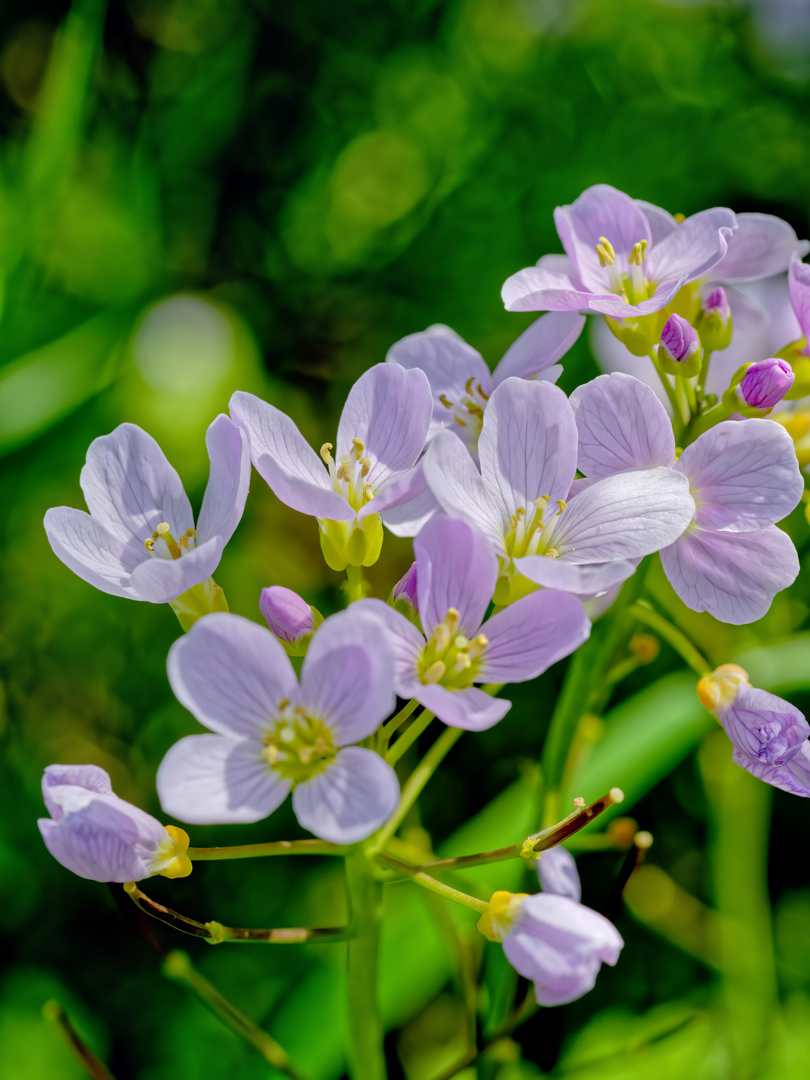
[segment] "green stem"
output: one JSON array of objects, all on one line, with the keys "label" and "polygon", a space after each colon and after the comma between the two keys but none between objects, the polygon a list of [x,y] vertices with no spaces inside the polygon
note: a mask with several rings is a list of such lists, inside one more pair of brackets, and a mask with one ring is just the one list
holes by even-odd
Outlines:
[{"label": "green stem", "polygon": [[440,882],[417,867],[412,867],[384,853],[379,853],[376,857],[379,861],[406,876],[415,883],[432,892],[480,914],[484,914],[489,908],[488,902],[480,900],[466,893]]},{"label": "green stem", "polygon": [[708,662],[681,631],[662,616],[653,610],[646,601],[638,601],[629,608],[629,613],[633,618],[654,630],[663,638],[700,677],[710,674],[712,669]]},{"label": "green stem", "polygon": [[350,1074],[353,1080],[386,1080],[387,1074],[383,1049],[384,1032],[377,999],[377,980],[382,898],[382,888],[373,875],[373,865],[365,851],[359,849],[346,857],[346,869],[352,915],[353,936],[348,946],[348,1016],[351,1045],[351,1059]]},{"label": "green stem", "polygon": [[365,594],[365,589],[361,567],[347,565],[346,569],[349,600],[349,604],[363,598]]},{"label": "green stem", "polygon": [[387,748],[388,742],[391,736],[411,715],[417,707],[419,703],[416,699],[412,699],[387,722],[381,728],[379,734],[379,741],[378,745],[381,753],[384,753]]},{"label": "green stem", "polygon": [[59,1027],[89,1076],[96,1080],[116,1080],[102,1062],[89,1048],[76,1030],[59,1001],[53,999],[46,1002],[42,1008],[43,1017]]},{"label": "green stem", "polygon": [[220,847],[190,847],[186,853],[192,861],[216,861],[287,855],[309,855],[344,856],[349,850],[348,846],[336,845],[325,841],[304,839],[295,841],[284,841]]},{"label": "green stem", "polygon": [[704,394],[709,370],[709,366],[712,354],[712,350],[704,349],[701,370],[697,383],[697,390],[700,395]]},{"label": "green stem", "polygon": [[386,759],[390,765],[394,766],[411,746],[426,729],[434,717],[433,713],[425,709],[420,715],[413,720],[411,724],[393,746],[386,754]]},{"label": "green stem", "polygon": [[[446,727],[442,733],[410,776],[402,791],[400,802],[393,816],[377,834],[370,853],[375,855],[382,851],[390,838],[396,831],[435,770],[464,731],[460,728]],[[398,742],[393,749],[395,751],[399,745]]]},{"label": "green stem", "polygon": [[180,950],[172,950],[163,961],[162,970],[165,977],[183,986],[196,996],[198,1000],[228,1028],[251,1045],[266,1062],[289,1077],[299,1080],[300,1075],[292,1065],[284,1048],[233,1005],[206,979],[195,969],[188,955]]}]

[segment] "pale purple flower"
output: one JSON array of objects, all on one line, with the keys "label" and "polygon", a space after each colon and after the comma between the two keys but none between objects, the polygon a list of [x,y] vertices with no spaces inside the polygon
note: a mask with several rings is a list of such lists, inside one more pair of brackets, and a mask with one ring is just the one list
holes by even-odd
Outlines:
[{"label": "pale purple flower", "polygon": [[794,794],[810,798],[810,747],[807,742],[810,728],[802,713],[787,701],[764,690],[752,687],[744,669],[734,664],[725,664],[698,682],[697,692],[701,703],[717,717],[733,744],[733,760],[755,776]]},{"label": "pale purple flower", "polygon": [[207,583],[219,563],[223,550],[241,518],[248,491],[250,467],[247,439],[226,415],[219,415],[207,429],[206,440],[211,469],[196,528],[189,501],[179,478],[154,439],[136,425],[124,424],[90,444],[80,481],[90,513],[67,507],[49,509],[43,521],[53,552],[78,576],[106,593],[157,603],[172,602],[195,586]]},{"label": "pale purple flower", "polygon": [[660,344],[665,356],[679,364],[684,364],[699,350],[700,344],[697,334],[689,322],[677,314],[673,314],[667,321],[662,332]]},{"label": "pale purple flower", "polygon": [[294,591],[282,586],[272,586],[263,589],[260,597],[259,608],[266,620],[271,631],[281,643],[288,655],[300,656],[305,654],[310,639],[315,629],[323,620],[323,616]]},{"label": "pale purple flower", "polygon": [[172,878],[187,876],[193,867],[186,853],[190,839],[183,830],[172,826],[164,827],[153,817],[112,793],[109,774],[95,765],[51,765],[45,769],[42,782],[43,799],[51,816],[37,821],[46,846],[55,859],[78,876],[94,881],[122,883],[139,880],[157,874]]},{"label": "pale purple flower", "polygon": [[541,853],[537,863],[537,869],[540,886],[543,892],[569,897],[573,901],[579,902],[581,898],[581,884],[574,857],[563,846],[559,845]]},{"label": "pale purple flower", "polygon": [[801,335],[804,339],[802,354],[806,356],[810,354],[810,266],[802,262],[798,254],[794,254],[791,260],[788,272],[789,291],[792,308],[800,327]]},{"label": "pale purple flower", "polygon": [[359,600],[352,608],[371,611],[385,622],[394,651],[396,691],[404,699],[414,698],[448,725],[481,731],[502,720],[512,703],[491,696],[473,684],[522,682],[537,676],[553,663],[574,651],[589,635],[590,625],[581,602],[575,597],[552,590],[531,593],[483,622],[498,577],[498,561],[486,539],[467,523],[442,516],[433,519],[414,541],[417,570],[418,607],[424,634],[401,614],[377,600]]},{"label": "pale purple flower", "polygon": [[535,584],[593,597],[627,578],[636,569],[633,560],[672,542],[685,529],[695,511],[686,480],[665,469],[643,469],[584,485],[574,481],[577,459],[577,433],[571,406],[562,391],[548,383],[509,379],[495,389],[485,415],[479,447],[480,473],[459,440],[443,432],[434,438],[423,465],[429,487],[446,514],[466,521],[485,535],[502,562],[502,572],[511,578],[515,570]]},{"label": "pale purple flower", "polygon": [[756,408],[769,409],[779,403],[789,391],[795,380],[795,374],[788,361],[777,358],[769,358],[754,363],[747,370],[738,388],[738,395],[746,405]]},{"label": "pale purple flower", "polygon": [[235,614],[212,614],[201,620],[169,650],[168,677],[178,699],[212,734],[190,735],[171,747],[158,769],[157,788],[164,811],[182,820],[197,824],[257,822],[273,812],[292,789],[293,809],[300,824],[323,840],[351,844],[369,836],[392,815],[399,798],[399,785],[392,769],[375,751],[354,745],[372,734],[395,706],[393,659],[384,628],[378,620],[354,608],[327,618],[313,634],[298,681],[290,661],[271,632]]},{"label": "pale purple flower", "polygon": [[478,921],[478,929],[488,940],[501,942],[507,959],[519,974],[532,981],[538,1003],[544,1006],[562,1005],[577,999],[593,988],[602,963],[615,965],[624,943],[616,928],[603,916],[567,896],[543,893],[530,896],[498,891],[491,898],[489,911]]},{"label": "pale purple flower", "polygon": [[616,318],[637,318],[663,309],[683,286],[704,276],[723,259],[728,249],[728,239],[736,227],[735,215],[729,209],[717,208],[698,213],[665,234],[652,225],[639,203],[614,188],[603,184],[588,188],[573,204],[555,209],[555,224],[571,265],[568,273],[543,266],[527,268],[507,279],[501,295],[508,310],[594,311]]},{"label": "pale purple flower", "polygon": [[798,574],[798,559],[791,540],[774,525],[792,510],[801,498],[803,484],[791,439],[783,427],[765,418],[728,421],[716,425],[685,449],[676,463],[674,439],[668,415],[650,387],[631,376],[616,373],[602,376],[575,390],[571,398],[579,432],[579,470],[597,482],[614,475],[634,475],[640,466],[665,466],[686,479],[696,507],[690,527],[660,553],[664,570],[677,594],[692,610],[707,611],[724,622],[740,624],[756,620],[766,613],[775,593],[789,586]]}]

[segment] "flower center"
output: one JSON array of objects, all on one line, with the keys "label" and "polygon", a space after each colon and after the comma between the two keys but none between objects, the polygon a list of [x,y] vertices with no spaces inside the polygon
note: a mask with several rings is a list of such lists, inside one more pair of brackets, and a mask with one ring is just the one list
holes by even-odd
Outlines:
[{"label": "flower center", "polygon": [[507,555],[510,560],[528,555],[543,554],[553,557],[558,557],[559,553],[556,549],[550,546],[554,523],[566,508],[565,500],[557,500],[556,504],[557,510],[545,520],[546,511],[550,503],[549,495],[541,495],[527,511],[527,507],[518,507],[511,517],[509,526],[505,535],[505,547]]},{"label": "flower center", "polygon": [[656,286],[646,278],[643,268],[648,241],[644,239],[634,244],[627,257],[626,270],[622,266],[622,257],[618,255],[609,239],[601,236],[595,248],[601,267],[607,269],[607,278],[610,291],[622,297],[630,304],[637,304],[652,295]]},{"label": "flower center", "polygon": [[725,664],[715,669],[713,673],[700,679],[697,685],[697,694],[702,705],[710,712],[716,712],[724,709],[733,704],[736,700],[741,687],[750,685],[747,672],[739,666],[734,664]]},{"label": "flower center", "polygon": [[352,449],[349,454],[341,455],[337,462],[331,457],[332,443],[324,443],[320,450],[320,455],[328,467],[333,490],[344,497],[354,510],[358,510],[375,496],[370,484],[365,479],[371,468],[371,461],[366,457],[362,456],[365,448],[363,442],[355,437],[352,441]]},{"label": "flower center", "polygon": [[282,777],[297,783],[307,780],[320,771],[334,758],[337,752],[331,732],[323,722],[306,714],[300,706],[292,706],[286,698],[279,705],[279,711],[275,723],[264,739],[263,759]]},{"label": "flower center", "polygon": [[164,827],[167,835],[154,855],[151,865],[151,873],[160,875],[171,879],[189,876],[192,871],[192,864],[187,854],[190,840],[186,831],[181,828],[169,825]]},{"label": "flower center", "polygon": [[451,689],[464,689],[471,685],[481,668],[483,653],[489,641],[484,634],[479,634],[471,640],[458,631],[460,617],[457,609],[450,608],[441,623],[436,626],[431,637],[426,644],[418,661],[418,676],[423,684],[438,684]]},{"label": "flower center", "polygon": [[503,890],[497,890],[492,896],[489,905],[489,909],[482,915],[477,924],[477,929],[489,940],[495,942],[501,942],[504,934],[508,935],[515,920],[519,917],[522,906],[522,902],[529,894],[516,894]]},{"label": "flower center", "polygon": [[171,532],[169,522],[160,522],[149,538],[144,541],[144,545],[147,551],[161,558],[169,558],[176,559],[180,558],[184,551],[196,547],[196,531],[192,528],[188,528],[176,541]]},{"label": "flower center", "polygon": [[472,375],[466,383],[463,394],[456,403],[444,393],[439,396],[440,403],[450,412],[451,420],[461,428],[465,441],[476,447],[481,433],[484,413],[489,397]]}]

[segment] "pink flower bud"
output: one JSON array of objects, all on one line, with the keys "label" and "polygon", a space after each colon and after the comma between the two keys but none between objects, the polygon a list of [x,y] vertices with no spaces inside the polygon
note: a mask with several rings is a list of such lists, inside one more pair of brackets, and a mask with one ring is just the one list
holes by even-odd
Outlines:
[{"label": "pink flower bud", "polygon": [[765,409],[771,408],[784,398],[793,385],[795,375],[789,363],[785,359],[769,358],[752,364],[748,369],[739,386],[739,394],[746,404],[752,407]]},{"label": "pink flower bud", "polygon": [[402,601],[413,609],[414,612],[418,612],[417,585],[417,563],[414,561],[410,568],[397,583],[393,589],[391,597],[391,602],[393,606],[397,607],[397,601]]},{"label": "pink flower bud", "polygon": [[717,286],[709,295],[705,300],[703,304],[703,311],[705,316],[717,315],[722,321],[724,327],[731,316],[731,310],[726,293],[722,286]]},{"label": "pink flower bud", "polygon": [[281,586],[272,586],[262,590],[259,607],[272,632],[280,641],[290,643],[299,642],[306,636],[312,634],[315,628],[315,622],[312,609],[296,592]]},{"label": "pink flower bud", "polygon": [[661,346],[668,358],[679,364],[685,363],[699,348],[699,340],[696,332],[689,322],[677,314],[673,314],[666,322],[661,337]]}]

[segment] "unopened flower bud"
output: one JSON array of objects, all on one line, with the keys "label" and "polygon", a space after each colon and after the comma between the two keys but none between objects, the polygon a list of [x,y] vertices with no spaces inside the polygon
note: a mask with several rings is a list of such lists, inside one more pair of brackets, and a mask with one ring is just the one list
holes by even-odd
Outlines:
[{"label": "unopened flower bud", "polygon": [[666,370],[671,374],[681,374],[687,377],[698,373],[700,365],[700,344],[696,331],[687,320],[674,313],[667,321],[662,331],[659,354]]},{"label": "unopened flower bud", "polygon": [[395,585],[388,601],[395,609],[412,622],[418,623],[417,567],[415,560],[406,573]]},{"label": "unopened flower bud", "polygon": [[795,375],[790,365],[786,360],[773,357],[751,364],[741,382],[738,389],[739,396],[748,406],[760,409],[770,409],[781,401],[792,387],[795,379]]},{"label": "unopened flower bud", "polygon": [[290,655],[302,655],[315,629],[324,619],[319,612],[308,604],[295,592],[282,586],[272,586],[262,590],[259,607],[273,633]]},{"label": "unopened flower bud", "polygon": [[732,335],[732,329],[731,310],[725,290],[719,285],[705,298],[702,308],[697,317],[696,324],[704,348],[710,351],[719,351],[724,349],[729,345]]},{"label": "unopened flower bud", "polygon": [[658,639],[652,635],[645,633],[637,633],[630,639],[629,646],[630,651],[640,663],[645,664],[652,663],[658,657],[660,650],[660,643]]}]

